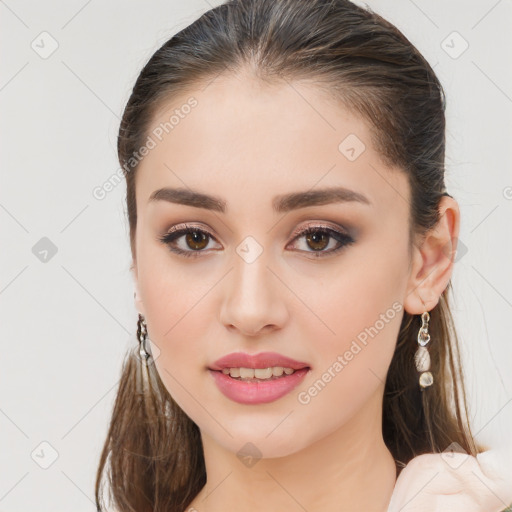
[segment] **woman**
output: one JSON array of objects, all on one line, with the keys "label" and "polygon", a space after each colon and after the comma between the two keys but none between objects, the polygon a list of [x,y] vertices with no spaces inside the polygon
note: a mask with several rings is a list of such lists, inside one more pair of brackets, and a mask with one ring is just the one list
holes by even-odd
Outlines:
[{"label": "woman", "polygon": [[124,112],[118,138],[119,161],[125,172],[140,346],[126,360],[96,483],[96,502],[100,510],[101,480],[109,457],[111,498],[117,510],[200,511],[251,510],[366,511],[431,510],[500,511],[512,500],[507,482],[472,437],[468,421],[457,342],[448,302],[460,220],[458,204],[444,187],[445,103],[442,87],[429,64],[397,28],[376,14],[343,0],[233,0],[210,10],[163,45],[141,71]]}]

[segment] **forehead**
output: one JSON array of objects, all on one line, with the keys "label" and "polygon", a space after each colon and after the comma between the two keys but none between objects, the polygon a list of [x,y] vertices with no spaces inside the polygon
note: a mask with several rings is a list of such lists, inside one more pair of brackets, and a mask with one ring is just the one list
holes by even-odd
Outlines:
[{"label": "forehead", "polygon": [[214,194],[226,198],[229,211],[231,203],[240,207],[253,202],[271,209],[273,196],[298,191],[336,186],[342,186],[366,196],[376,208],[402,208],[402,213],[406,212],[408,201],[408,184],[404,172],[384,165],[372,142],[370,128],[364,120],[327,96],[311,84],[292,82],[269,85],[244,76],[228,75],[182,94],[163,104],[154,117],[147,134],[152,140],[152,148],[143,158],[138,168],[136,181],[138,204],[145,204],[156,189],[164,187],[183,187]]}]

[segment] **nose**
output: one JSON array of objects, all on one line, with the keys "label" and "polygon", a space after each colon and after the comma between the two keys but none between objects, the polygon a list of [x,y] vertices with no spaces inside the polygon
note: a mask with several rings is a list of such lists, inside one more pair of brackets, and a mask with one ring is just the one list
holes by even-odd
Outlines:
[{"label": "nose", "polygon": [[268,331],[282,329],[288,319],[288,310],[286,306],[286,296],[290,293],[283,282],[269,266],[264,252],[254,261],[249,263],[237,255],[234,259],[234,267],[227,277],[223,292],[225,297],[222,303],[220,314],[220,320],[227,329],[239,331],[242,335],[254,337]]}]

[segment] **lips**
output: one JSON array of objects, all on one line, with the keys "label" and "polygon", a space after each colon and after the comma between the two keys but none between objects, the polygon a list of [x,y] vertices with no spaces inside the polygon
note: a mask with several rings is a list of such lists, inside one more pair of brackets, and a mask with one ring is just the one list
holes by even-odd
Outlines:
[{"label": "lips", "polygon": [[214,362],[208,369],[220,372],[223,368],[261,368],[259,369],[278,366],[298,370],[311,367],[308,363],[300,362],[290,358],[274,352],[264,352],[253,355],[242,352],[237,352],[226,355]]}]

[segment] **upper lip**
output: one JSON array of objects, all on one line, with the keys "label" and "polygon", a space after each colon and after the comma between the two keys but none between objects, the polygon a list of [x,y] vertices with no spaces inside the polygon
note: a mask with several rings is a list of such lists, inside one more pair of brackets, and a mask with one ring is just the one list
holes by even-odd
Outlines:
[{"label": "upper lip", "polygon": [[261,369],[278,366],[297,370],[311,366],[306,363],[298,361],[274,352],[263,352],[253,355],[242,352],[235,352],[222,357],[214,362],[209,368],[212,370],[220,371],[224,368],[259,368]]}]

